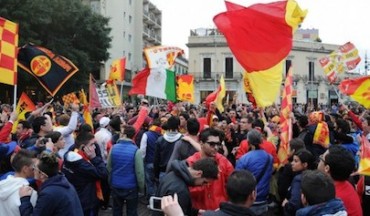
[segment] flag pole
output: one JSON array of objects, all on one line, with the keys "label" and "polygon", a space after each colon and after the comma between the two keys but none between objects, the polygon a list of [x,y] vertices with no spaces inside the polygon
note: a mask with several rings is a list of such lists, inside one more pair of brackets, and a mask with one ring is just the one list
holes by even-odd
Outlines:
[{"label": "flag pole", "polygon": [[123,80],[122,79],[120,88],[120,92],[121,106],[123,103],[123,85],[125,81]]},{"label": "flag pole", "polygon": [[17,97],[17,84],[14,85],[13,98],[13,109],[15,110],[16,109]]}]

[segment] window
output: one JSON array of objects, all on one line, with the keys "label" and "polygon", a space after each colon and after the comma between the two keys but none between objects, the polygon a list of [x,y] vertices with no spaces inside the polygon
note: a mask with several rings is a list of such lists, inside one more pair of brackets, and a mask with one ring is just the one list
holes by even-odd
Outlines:
[{"label": "window", "polygon": [[123,33],[123,38],[125,38],[126,34],[125,30]]},{"label": "window", "polygon": [[130,33],[128,36],[128,40],[130,43],[132,39],[132,35]]},{"label": "window", "polygon": [[315,81],[314,70],[314,62],[310,61],[309,64],[309,81]]},{"label": "window", "polygon": [[132,0],[129,0],[129,5],[132,5]]},{"label": "window", "polygon": [[129,22],[131,25],[132,20],[132,16],[130,14],[129,18]]},{"label": "window", "polygon": [[124,58],[126,55],[124,50],[123,53]]},{"label": "window", "polygon": [[123,15],[124,19],[126,16],[126,12],[124,12]]},{"label": "window", "polygon": [[233,78],[233,58],[231,57],[226,57],[225,60],[225,78]]},{"label": "window", "polygon": [[290,60],[286,60],[285,63],[285,76],[287,76],[289,70],[292,64],[292,61]]},{"label": "window", "polygon": [[203,61],[203,78],[211,78],[211,58],[204,58]]},{"label": "window", "polygon": [[129,51],[128,56],[128,61],[131,61],[131,53]]}]

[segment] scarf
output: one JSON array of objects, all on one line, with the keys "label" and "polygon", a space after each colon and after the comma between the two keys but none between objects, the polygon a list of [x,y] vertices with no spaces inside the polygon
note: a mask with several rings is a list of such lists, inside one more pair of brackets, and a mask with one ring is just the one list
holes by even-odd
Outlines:
[{"label": "scarf", "polygon": [[[101,186],[101,181],[99,180],[98,179],[95,183],[96,191],[96,195],[98,199],[102,201],[104,200]],[[83,159],[88,162],[91,163],[89,159],[83,151],[78,149],[75,149],[74,152],[75,152],[82,156]]]}]

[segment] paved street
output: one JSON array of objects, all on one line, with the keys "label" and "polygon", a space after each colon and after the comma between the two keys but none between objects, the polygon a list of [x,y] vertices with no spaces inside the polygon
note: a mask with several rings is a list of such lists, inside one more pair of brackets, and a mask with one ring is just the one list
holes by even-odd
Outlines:
[{"label": "paved street", "polygon": [[[139,203],[138,212],[138,216],[147,216],[151,214],[149,209],[148,209],[146,205],[145,205],[140,202]],[[112,210],[102,210],[99,212],[99,216],[111,216],[113,215]],[[123,215],[124,216],[126,216],[126,210],[124,206]]]}]

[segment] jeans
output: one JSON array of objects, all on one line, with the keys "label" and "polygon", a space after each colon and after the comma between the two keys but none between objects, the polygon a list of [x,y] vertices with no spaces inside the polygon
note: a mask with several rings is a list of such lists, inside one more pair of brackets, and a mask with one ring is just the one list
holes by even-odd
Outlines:
[{"label": "jeans", "polygon": [[112,188],[111,195],[112,193],[113,203],[113,216],[122,216],[123,214],[123,207],[125,200],[126,202],[126,215],[129,216],[137,216],[138,198],[138,192],[137,188],[131,189],[122,189]]},{"label": "jeans", "polygon": [[149,200],[150,197],[155,195],[156,191],[156,185],[154,181],[154,172],[153,163],[148,163],[146,164],[145,165],[145,175],[146,193],[146,198]]}]

